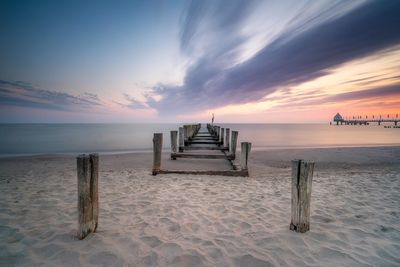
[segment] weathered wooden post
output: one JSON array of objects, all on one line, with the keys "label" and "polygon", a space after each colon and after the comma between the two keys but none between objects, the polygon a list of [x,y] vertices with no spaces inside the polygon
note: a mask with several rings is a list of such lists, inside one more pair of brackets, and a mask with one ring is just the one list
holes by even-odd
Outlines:
[{"label": "weathered wooden post", "polygon": [[229,152],[229,147],[230,133],[230,128],[226,128],[225,144],[225,148],[226,146]]},{"label": "weathered wooden post", "polygon": [[99,158],[98,154],[94,154],[86,155],[85,154],[77,156],[77,166],[78,188],[78,239],[84,239],[88,234],[96,231],[98,224],[99,205],[98,200],[98,186]]},{"label": "weathered wooden post", "polygon": [[182,152],[183,152],[184,142],[184,129],[183,127],[179,127],[179,151]]},{"label": "weathered wooden post", "polygon": [[155,175],[160,171],[161,167],[161,160],[162,144],[163,134],[161,133],[154,133],[153,142],[153,167],[152,174]]},{"label": "weathered wooden post", "polygon": [[184,142],[185,146],[186,144],[189,140],[188,137],[189,139],[188,134],[188,129],[187,125],[185,125],[183,126],[184,132]]},{"label": "weathered wooden post", "polygon": [[177,152],[177,136],[178,132],[176,131],[171,131],[170,133],[171,141],[171,159],[176,160],[176,158],[174,157],[172,157],[172,154]]},{"label": "weathered wooden post", "polygon": [[232,131],[231,146],[231,154],[233,159],[237,158],[236,157],[236,149],[237,145],[238,133],[237,131]]},{"label": "weathered wooden post", "polygon": [[221,146],[222,145],[223,146],[224,145],[225,129],[223,128],[221,128],[221,137],[219,141]]},{"label": "weathered wooden post", "polygon": [[292,160],[292,184],[291,189],[292,193],[291,200],[291,217],[290,230],[302,233],[309,231],[310,226],[310,208],[311,196],[312,182],[314,166],[314,162],[308,162],[301,160]]},{"label": "weathered wooden post", "polygon": [[249,142],[241,142],[241,170],[248,170],[248,161],[251,148],[251,143]]}]

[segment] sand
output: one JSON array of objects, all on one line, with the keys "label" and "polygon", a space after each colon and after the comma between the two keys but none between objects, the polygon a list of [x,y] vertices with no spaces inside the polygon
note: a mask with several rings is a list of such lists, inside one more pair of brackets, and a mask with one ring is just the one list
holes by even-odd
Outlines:
[{"label": "sand", "polygon": [[[349,148],[278,150],[252,152],[250,160],[250,177],[193,176],[189,175],[150,175],[152,154],[134,154],[101,156],[99,188],[100,196],[100,212],[98,232],[81,241],[76,239],[77,221],[77,184],[75,159],[71,156],[43,156],[0,159],[0,266],[354,266],[400,266],[400,147],[381,147],[377,148]],[[311,230],[304,234],[289,231],[290,217],[290,159],[302,158],[316,161],[312,192],[311,215]],[[163,160],[166,166],[172,164],[165,153]],[[192,162],[186,162],[187,169],[199,165]],[[203,166],[219,167],[203,161]]]}]

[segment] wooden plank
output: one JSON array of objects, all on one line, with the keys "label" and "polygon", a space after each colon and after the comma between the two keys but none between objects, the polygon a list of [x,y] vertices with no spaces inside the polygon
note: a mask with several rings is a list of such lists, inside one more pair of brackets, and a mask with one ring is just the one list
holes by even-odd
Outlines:
[{"label": "wooden plank", "polygon": [[99,207],[98,200],[98,165],[99,161],[98,158],[98,154],[83,155],[84,154],[77,157],[77,166],[78,188],[78,238],[83,239],[89,234],[96,231],[98,224],[98,211]]},{"label": "wooden plank", "polygon": [[231,170],[211,171],[206,170],[202,171],[194,171],[176,170],[161,170],[157,173],[164,174],[177,174],[196,175],[205,175],[224,176],[244,177],[249,177],[249,174],[247,170],[237,170],[239,171]]},{"label": "wooden plank", "polygon": [[161,167],[161,160],[162,144],[163,134],[161,133],[154,133],[153,142],[153,169],[152,174],[155,175],[157,174]]},{"label": "wooden plank", "polygon": [[171,158],[189,158],[208,159],[226,159],[230,157],[230,155],[227,156],[223,154],[199,154],[181,153],[171,153]]},{"label": "wooden plank", "polygon": [[216,145],[220,145],[221,143],[217,141],[189,141],[185,143],[190,144],[208,144],[212,145],[212,144]]},{"label": "wooden plank", "polygon": [[187,150],[218,150],[222,151],[224,150],[228,150],[228,148],[227,147],[223,147],[209,146],[210,147],[204,146],[200,146],[202,147],[198,146],[199,147],[194,146],[183,146],[185,147],[180,147],[180,151]]},{"label": "wooden plank", "polygon": [[193,141],[210,141],[219,142],[219,140],[215,138],[211,137],[205,137],[201,138],[195,137],[189,140],[190,142]]},{"label": "wooden plank", "polygon": [[291,220],[290,229],[297,232],[303,233],[309,231],[310,227],[310,210],[311,196],[312,182],[314,166],[314,162],[308,162],[300,160],[293,160],[292,163],[292,197]]}]

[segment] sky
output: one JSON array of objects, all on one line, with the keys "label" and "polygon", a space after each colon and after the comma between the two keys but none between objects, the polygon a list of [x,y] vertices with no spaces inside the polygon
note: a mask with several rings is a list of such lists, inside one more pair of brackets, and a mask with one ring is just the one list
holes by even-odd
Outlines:
[{"label": "sky", "polygon": [[2,0],[0,4],[0,123],[61,123],[196,122],[209,121],[213,112],[216,122],[259,123],[328,123],[338,111],[343,117],[362,116],[395,116],[400,113],[400,1],[387,0],[317,1],[264,0],[140,1],[42,1]]}]

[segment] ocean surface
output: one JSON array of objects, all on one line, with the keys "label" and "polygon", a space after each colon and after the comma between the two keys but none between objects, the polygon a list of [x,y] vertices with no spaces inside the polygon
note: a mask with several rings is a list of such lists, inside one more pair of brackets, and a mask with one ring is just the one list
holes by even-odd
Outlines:
[{"label": "ocean surface", "polygon": [[[169,130],[178,130],[179,124],[0,124],[0,156],[42,154],[63,154],[96,152],[103,153],[117,153],[151,151],[153,133],[160,132],[164,134],[163,147],[169,150],[170,142]],[[377,125],[361,126],[338,126],[326,124],[217,124],[239,132],[239,141],[251,141],[253,150],[263,150],[283,148],[296,148],[370,146],[385,146],[400,145],[400,128],[386,128]]]}]

